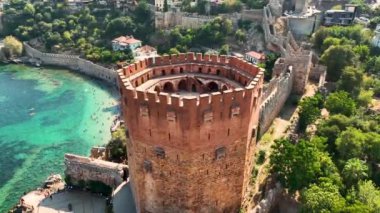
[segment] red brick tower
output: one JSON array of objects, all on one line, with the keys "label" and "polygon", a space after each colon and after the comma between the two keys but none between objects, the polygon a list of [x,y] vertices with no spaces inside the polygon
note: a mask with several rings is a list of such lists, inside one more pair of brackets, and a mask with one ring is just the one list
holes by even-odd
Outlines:
[{"label": "red brick tower", "polygon": [[148,59],[130,65],[118,70],[123,113],[129,133],[130,140],[127,144],[131,185],[138,212],[149,212],[153,213],[168,212],[236,212],[240,207],[241,200],[250,177],[252,160],[256,139],[256,135],[259,113],[259,106],[263,82],[263,73],[259,68],[242,60],[232,57],[189,53]]}]

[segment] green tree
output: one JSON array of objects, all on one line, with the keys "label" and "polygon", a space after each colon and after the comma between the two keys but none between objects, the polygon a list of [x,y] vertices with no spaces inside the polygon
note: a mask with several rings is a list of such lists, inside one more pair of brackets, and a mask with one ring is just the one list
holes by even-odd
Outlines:
[{"label": "green tree", "polygon": [[57,19],[55,20],[54,20],[52,24],[53,30],[59,32],[59,33],[63,33],[66,29],[67,26],[65,21],[63,20]]},{"label": "green tree", "polygon": [[36,11],[34,7],[31,3],[26,3],[26,4],[23,10],[23,13],[28,16],[34,16],[34,15]]},{"label": "green tree", "polygon": [[290,140],[284,139],[279,139],[281,140],[276,140],[273,146],[273,151],[270,157],[270,163],[272,170],[276,175],[278,179],[285,188],[288,188],[291,193],[301,189],[316,181],[318,176],[321,172],[321,164],[320,159],[321,155],[317,148],[312,144],[304,140],[300,140],[299,144],[293,144]]},{"label": "green tree", "polygon": [[372,181],[361,181],[360,183],[359,181],[358,188],[357,199],[361,202],[367,205],[371,210],[371,212],[380,212],[380,190],[377,188],[375,186]]},{"label": "green tree", "polygon": [[239,43],[244,43],[246,40],[246,34],[242,29],[238,29],[235,34],[235,37]]},{"label": "green tree", "polygon": [[316,95],[312,97],[308,97],[303,99],[300,104],[300,111],[299,115],[300,119],[299,118],[300,127],[300,131],[304,131],[308,125],[314,122],[320,115],[320,109],[323,102],[322,97],[322,95],[318,94],[316,94]]},{"label": "green tree", "polygon": [[23,46],[21,42],[14,37],[12,36],[6,36],[4,40],[4,47],[8,52],[10,56],[20,56],[22,54],[23,50]]},{"label": "green tree", "polygon": [[127,149],[126,145],[127,141],[127,138],[125,134],[125,130],[124,127],[121,127],[112,133],[112,138],[110,142],[108,143],[106,147],[109,151],[110,156],[108,156],[108,160],[110,160],[116,162],[121,162],[125,159],[127,158]]},{"label": "green tree", "polygon": [[335,142],[341,132],[345,130],[350,126],[352,125],[352,120],[349,118],[341,114],[336,114],[338,115],[334,115],[330,116],[328,120],[323,121],[317,126],[317,130],[316,134],[322,137],[327,138],[327,149],[330,153],[335,154],[336,152],[336,146]]},{"label": "green tree", "polygon": [[264,78],[267,81],[269,81],[272,77],[273,68],[275,63],[280,56],[279,54],[275,53],[270,53],[266,55],[265,67]]},{"label": "green tree", "polygon": [[332,93],[327,97],[326,101],[325,106],[328,111],[333,114],[342,114],[348,116],[352,115],[354,113],[356,104],[355,104],[354,100],[350,97],[348,93],[344,91],[337,91],[339,92]]},{"label": "green tree", "polygon": [[52,30],[52,25],[51,23],[43,22],[45,21],[41,21],[38,23],[39,29],[42,31],[40,32],[45,32],[45,33],[53,31]]},{"label": "green tree", "polygon": [[343,90],[351,94],[355,97],[359,94],[361,88],[363,83],[363,70],[360,68],[353,67],[349,66],[349,67],[344,68],[343,72],[338,82],[338,89]]},{"label": "green tree", "polygon": [[180,52],[175,48],[171,48],[168,53],[168,54],[172,55],[175,54],[179,54]]},{"label": "green tree", "polygon": [[323,41],[322,48],[321,47],[322,51],[323,52],[329,48],[331,46],[336,46],[340,44],[341,43],[341,39],[332,37],[328,37]]},{"label": "green tree", "polygon": [[372,10],[371,9],[368,3],[366,2],[368,1],[362,0],[350,0],[349,3],[354,4],[358,7],[360,13],[364,13],[362,14],[368,13]]},{"label": "green tree", "polygon": [[78,22],[79,23],[82,25],[87,26],[92,26],[96,24],[96,20],[95,16],[91,15],[89,8],[87,8],[83,10],[82,9],[79,15]]},{"label": "green tree", "polygon": [[340,134],[335,143],[341,160],[347,160],[353,158],[362,158],[364,154],[366,137],[363,133],[363,132],[358,129],[352,127],[348,127],[347,130],[344,131]]},{"label": "green tree", "polygon": [[354,25],[352,26],[340,26],[324,27],[320,27],[317,31],[313,36],[312,41],[314,46],[317,50],[321,50],[323,46],[324,41],[329,37],[341,39],[340,45],[345,44],[355,45],[364,44],[368,44],[368,43],[371,38],[367,30],[365,30],[363,26],[358,25]]},{"label": "green tree", "polygon": [[45,45],[47,49],[50,49],[55,45],[59,44],[62,40],[61,35],[57,32],[53,32],[55,33],[48,32],[45,37]]},{"label": "green tree", "polygon": [[313,184],[301,193],[301,197],[303,205],[302,208],[303,212],[317,213],[324,212],[340,212],[345,205],[345,200],[339,192],[339,188],[335,185],[331,183],[323,183],[319,185]]},{"label": "green tree", "polygon": [[[376,162],[380,162],[380,154],[379,156],[380,150],[380,134],[373,132],[368,132],[370,133],[366,133],[366,143],[365,141],[366,147],[366,152],[370,161]],[[378,123],[377,124],[378,126]]]},{"label": "green tree", "polygon": [[367,61],[370,54],[370,51],[368,46],[366,45],[358,45],[353,48],[355,49],[353,49],[355,53],[359,56],[359,60],[362,62],[363,62]]},{"label": "green tree", "polygon": [[105,50],[101,52],[101,60],[104,62],[110,62],[112,58],[112,55],[111,51],[107,50]]},{"label": "green tree", "polygon": [[264,0],[245,0],[242,2],[245,2],[248,7],[252,9],[261,9],[268,3]]},{"label": "green tree", "polygon": [[225,44],[226,45],[223,45],[219,51],[219,54],[222,55],[228,55],[229,51],[229,45]]},{"label": "green tree", "polygon": [[228,19],[220,17],[216,17],[211,21],[201,27],[197,32],[196,36],[196,40],[199,44],[207,46],[221,45],[221,44],[225,43],[226,37],[232,33],[232,21]]},{"label": "green tree", "polygon": [[352,65],[355,63],[356,59],[356,55],[353,51],[351,47],[352,46],[344,45],[341,45],[337,46],[332,46],[327,49],[323,54],[321,58],[321,60],[327,67],[327,76],[329,80],[333,81],[337,81],[340,77],[343,70],[346,66]]},{"label": "green tree", "polygon": [[336,5],[332,7],[331,6],[331,10],[343,10],[342,5],[338,4],[339,5]]},{"label": "green tree", "polygon": [[378,57],[371,57],[369,61],[366,64],[366,72],[372,73],[377,74],[375,73],[380,73],[380,56],[376,56]]},{"label": "green tree", "polygon": [[112,139],[107,145],[107,149],[109,150],[110,154],[109,158],[111,161],[122,162],[124,158],[125,160],[127,156],[126,149],[126,144],[119,138],[115,138],[117,139]]},{"label": "green tree", "polygon": [[364,162],[357,158],[352,158],[347,161],[342,171],[342,175],[347,187],[349,188],[350,187],[356,185],[359,181],[364,179],[368,177],[368,167]]},{"label": "green tree", "polygon": [[72,37],[72,36],[70,32],[69,31],[65,31],[63,34],[63,40],[66,42],[71,42],[72,40],[71,41]]},{"label": "green tree", "polygon": [[139,1],[137,6],[133,13],[135,18],[133,19],[142,23],[149,22],[150,22],[152,18],[152,14],[153,15],[150,9],[149,10],[149,6],[146,1]]},{"label": "green tree", "polygon": [[357,98],[357,101],[360,106],[367,107],[372,101],[374,93],[372,90],[360,90],[359,94]]},{"label": "green tree", "polygon": [[[340,177],[339,171],[337,167],[327,152],[320,152],[321,172],[319,175],[317,183],[318,182],[319,184],[324,183],[331,183],[339,187],[341,189],[343,185],[341,175]],[[324,138],[318,138],[320,139],[314,139],[310,142],[314,144],[316,140],[319,142],[323,142]]]},{"label": "green tree", "polygon": [[107,25],[105,31],[105,35],[110,38],[116,37],[117,36],[124,35],[133,34],[134,30],[136,26],[135,25],[130,17],[119,17],[110,21]]}]

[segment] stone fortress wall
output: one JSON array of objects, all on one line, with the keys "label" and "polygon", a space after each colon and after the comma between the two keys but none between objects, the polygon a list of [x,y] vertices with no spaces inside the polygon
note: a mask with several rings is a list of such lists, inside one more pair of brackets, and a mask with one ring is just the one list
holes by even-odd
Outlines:
[{"label": "stone fortress wall", "polygon": [[[129,164],[130,180],[138,212],[234,212],[239,209],[242,196],[250,176],[257,131],[260,98],[262,93],[263,73],[259,68],[240,59],[232,57],[189,53],[176,55],[159,57],[138,62],[119,70],[123,110],[124,117],[128,127],[130,140],[127,145]],[[153,91],[139,90],[141,85],[156,77],[167,76],[188,76],[197,74],[221,77],[239,82],[243,87],[196,96],[179,95]]]},{"label": "stone fortress wall", "polygon": [[[163,29],[170,28],[177,26],[188,28],[197,28],[217,17],[216,15],[212,16],[201,15],[184,12],[178,11],[171,11],[165,12],[155,11],[155,27],[159,29]],[[244,20],[248,20],[252,21],[261,22],[263,15],[263,9],[251,9],[249,10],[242,10],[241,13],[219,14],[218,16],[224,17],[230,19],[236,26],[239,19]]]},{"label": "stone fortress wall", "polygon": [[100,79],[110,83],[110,84],[117,85],[117,73],[115,70],[109,69],[99,65],[93,63],[93,62],[83,59],[78,56],[74,55],[56,54],[48,53],[44,53],[32,47],[24,41],[24,47],[26,55],[33,58],[40,60],[42,64],[49,65],[59,66],[68,68],[86,74],[86,75]]},{"label": "stone fortress wall", "polygon": [[[264,7],[263,19],[262,26],[264,30],[265,39],[268,49],[281,53],[281,57],[277,60],[273,69],[272,80],[265,87],[261,105],[259,129],[259,135],[263,135],[268,129],[275,118],[281,110],[286,100],[291,93],[298,95],[302,95],[304,92],[309,79],[319,82],[319,87],[323,86],[325,82],[326,71],[326,67],[318,64],[318,59],[312,51],[306,50],[298,45],[293,37],[292,28],[289,22],[289,18],[282,17],[282,0],[270,0],[268,5]],[[281,24],[285,24],[281,30]],[[295,21],[302,21],[300,18]],[[307,25],[309,24],[304,22],[302,22]]]},{"label": "stone fortress wall", "polygon": [[[264,86],[264,90],[262,100],[263,100],[260,106],[259,129],[258,134],[261,136],[268,130],[272,123],[272,122],[278,115],[282,109],[287,99],[292,91],[293,84],[294,74],[292,66],[286,67],[288,66],[281,66],[282,70],[283,69],[279,75],[272,78],[270,82]],[[284,62],[278,61],[276,63],[282,63]],[[276,66],[279,67],[279,65]]]},{"label": "stone fortress wall", "polygon": [[80,156],[71,154],[65,154],[65,175],[70,176],[72,183],[77,183],[81,180],[89,181],[89,180],[102,182],[107,185],[114,188],[121,184],[128,175],[127,173],[128,166],[121,164],[95,159]]},{"label": "stone fortress wall", "polygon": [[[296,42],[291,31],[288,30],[288,26],[289,24],[287,19],[279,19],[281,13],[278,9],[278,5],[276,5],[274,1],[270,1],[268,5],[264,7],[263,12],[263,16],[262,27],[264,31],[264,36],[267,44],[267,48],[275,52],[280,52],[282,56],[290,56],[295,55],[300,48]],[[284,22],[285,25],[281,31],[274,26],[280,21]],[[280,15],[278,17],[278,12]]]}]

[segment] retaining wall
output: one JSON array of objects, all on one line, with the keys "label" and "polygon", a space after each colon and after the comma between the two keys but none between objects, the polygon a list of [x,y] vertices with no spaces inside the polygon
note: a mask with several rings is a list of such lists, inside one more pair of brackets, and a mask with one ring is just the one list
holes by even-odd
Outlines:
[{"label": "retaining wall", "polygon": [[65,175],[69,175],[71,177],[71,181],[75,182],[75,183],[81,180],[87,181],[89,180],[102,182],[107,185],[111,187],[116,187],[124,181],[124,177],[128,175],[124,173],[128,171],[128,166],[121,164],[95,159],[80,156],[71,154],[65,154],[65,164],[66,168],[65,171]]},{"label": "retaining wall", "polygon": [[93,77],[103,80],[113,85],[117,85],[117,73],[115,70],[109,69],[99,65],[93,63],[93,62],[83,59],[76,55],[55,54],[49,53],[44,53],[32,47],[25,42],[24,43],[24,47],[26,55],[30,57],[39,59],[44,65],[51,65],[65,67],[79,72],[87,75]]}]

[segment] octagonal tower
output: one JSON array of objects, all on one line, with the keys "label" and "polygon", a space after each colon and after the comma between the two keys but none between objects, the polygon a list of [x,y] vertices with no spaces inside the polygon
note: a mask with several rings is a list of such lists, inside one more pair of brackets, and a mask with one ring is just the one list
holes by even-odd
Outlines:
[{"label": "octagonal tower", "polygon": [[233,57],[189,53],[176,55],[152,58],[137,62],[119,70],[119,82],[122,99],[122,112],[127,125],[130,140],[127,145],[130,180],[135,201],[138,212],[236,212],[240,207],[241,201],[250,177],[252,160],[256,139],[259,111],[259,106],[263,83],[263,73],[261,69],[240,59]]}]

